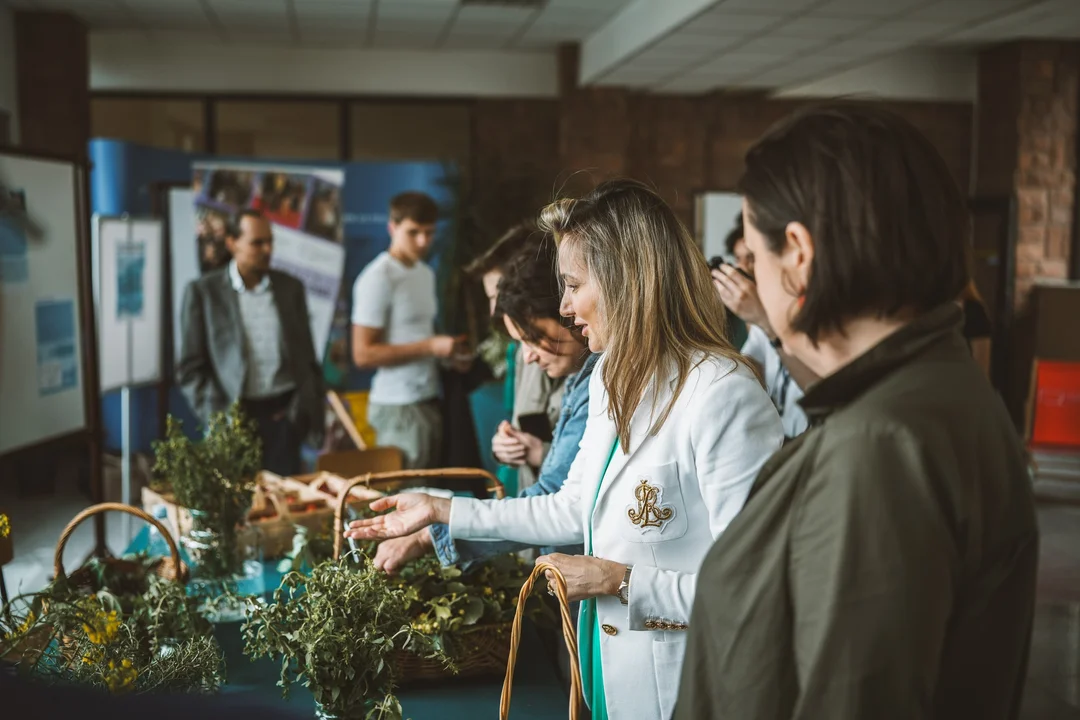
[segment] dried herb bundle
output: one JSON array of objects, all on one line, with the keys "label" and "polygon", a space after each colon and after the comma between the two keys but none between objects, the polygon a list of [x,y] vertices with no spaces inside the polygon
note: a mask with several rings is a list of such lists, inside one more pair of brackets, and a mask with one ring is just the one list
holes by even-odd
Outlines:
[{"label": "dried herb bundle", "polygon": [[368,559],[362,558],[359,565],[350,560],[323,562],[311,569],[310,576],[295,572],[287,574],[268,605],[249,598],[249,618],[242,628],[246,654],[251,657],[282,656],[279,684],[287,697],[289,685],[297,681],[309,688],[326,713],[345,718],[378,718],[382,720],[401,720],[401,707],[393,693],[398,683],[393,655],[396,649],[408,649],[432,657],[446,658],[434,649],[430,639],[412,629],[404,591],[390,587],[383,572],[376,570]]}]

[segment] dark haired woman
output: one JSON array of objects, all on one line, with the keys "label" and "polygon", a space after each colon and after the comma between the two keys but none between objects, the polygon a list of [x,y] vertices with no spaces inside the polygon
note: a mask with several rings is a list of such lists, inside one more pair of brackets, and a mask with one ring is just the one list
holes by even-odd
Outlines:
[{"label": "dark haired woman", "polygon": [[760,297],[772,327],[788,351],[823,378],[808,389],[802,403],[812,427],[765,463],[745,508],[703,561],[676,719],[729,718],[831,720],[903,718],[1015,718],[1019,709],[1032,621],[1037,553],[1036,517],[1021,445],[1004,407],[975,363],[960,332],[963,315],[955,302],[968,281],[967,244],[969,225],[964,199],[936,150],[904,120],[870,105],[836,104],[804,111],[773,129],[748,152],[740,189]]},{"label": "dark haired woman", "polygon": [[[541,243],[543,235],[536,231],[537,237],[526,251],[517,253],[500,267],[500,278],[496,285],[494,313],[511,337],[520,344],[522,361],[552,379],[565,384],[560,413],[555,424],[549,449],[539,466],[538,481],[518,491],[521,498],[557,493],[561,487],[578,452],[588,416],[590,377],[599,356],[590,352],[585,338],[573,327],[566,327],[560,312],[561,297],[554,240],[549,236]],[[447,524],[435,524],[404,537],[387,540],[380,544],[375,559],[376,567],[394,573],[410,560],[434,551],[444,565],[464,563],[535,546],[510,542],[476,542],[451,539]],[[583,548],[579,545],[558,547],[558,552],[580,554]],[[525,434],[513,428],[514,435]]]}]

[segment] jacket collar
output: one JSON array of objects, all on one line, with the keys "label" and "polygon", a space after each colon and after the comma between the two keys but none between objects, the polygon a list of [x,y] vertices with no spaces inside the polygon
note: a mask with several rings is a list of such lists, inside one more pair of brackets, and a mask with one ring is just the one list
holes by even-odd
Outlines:
[{"label": "jacket collar", "polygon": [[932,346],[945,341],[960,329],[963,319],[962,310],[954,303],[948,303],[918,317],[833,374],[810,386],[799,402],[812,424],[819,422],[833,412],[847,405],[898,367],[903,365]]}]

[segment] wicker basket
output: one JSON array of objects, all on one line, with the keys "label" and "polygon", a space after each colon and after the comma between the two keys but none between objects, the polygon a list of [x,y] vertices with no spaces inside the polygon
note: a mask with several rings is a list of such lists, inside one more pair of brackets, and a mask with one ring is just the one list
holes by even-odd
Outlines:
[{"label": "wicker basket", "polygon": [[[156,519],[144,511],[136,507],[120,503],[102,503],[85,509],[69,522],[61,534],[54,553],[54,570],[56,579],[64,578],[63,553],[67,542],[79,524],[89,517],[109,511],[116,511],[128,513],[151,524],[159,531],[166,541],[170,551],[170,556],[161,558],[153,564],[152,571],[163,578],[185,584],[189,576],[188,568],[181,561],[177,546],[169,530]],[[95,592],[100,588],[93,587],[93,576],[86,567],[81,567],[66,578],[74,588]],[[135,573],[140,567],[138,563],[110,557],[102,561],[119,571]]]},{"label": "wicker basket", "polygon": [[[454,677],[496,676],[505,671],[510,650],[512,623],[501,623],[477,625],[455,633],[454,639],[459,651],[455,657],[456,673],[445,668],[440,662],[406,651],[397,651],[395,660],[400,680],[404,685],[423,680],[438,680]],[[354,478],[343,486],[338,496],[334,526],[334,560],[341,556],[345,511],[345,505],[353,488],[361,485],[376,490],[387,492],[403,489],[434,480],[449,481],[444,484],[461,486],[463,481],[483,479],[488,493],[499,499],[505,497],[505,489],[496,477],[482,469],[449,468],[436,470],[423,470],[371,473]]]},{"label": "wicker basket", "polygon": [[562,633],[569,657],[570,690],[568,720],[578,720],[583,706],[583,690],[574,621],[571,617],[565,579],[555,566],[545,563],[537,564],[520,590],[511,633],[508,657],[500,703],[500,720],[508,720],[512,693],[513,678],[520,641],[524,607],[537,579],[543,574],[550,575],[549,592],[553,592],[558,601],[562,625]]}]

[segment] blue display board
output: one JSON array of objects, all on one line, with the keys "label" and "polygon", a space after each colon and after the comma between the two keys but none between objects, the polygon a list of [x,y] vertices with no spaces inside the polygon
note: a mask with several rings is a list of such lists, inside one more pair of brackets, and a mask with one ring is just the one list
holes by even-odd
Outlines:
[{"label": "blue display board", "polygon": [[[342,197],[346,259],[338,315],[347,321],[331,332],[344,333],[348,356],[348,319],[351,315],[351,289],[356,277],[371,260],[388,247],[387,211],[390,198],[401,192],[411,190],[429,193],[445,210],[429,262],[439,275],[440,261],[452,241],[450,216],[455,199],[448,175],[454,172],[452,167],[439,162],[417,162],[335,163],[319,161],[257,160],[214,156],[213,162],[223,164],[233,161],[246,164],[257,162],[278,167],[284,166],[340,168],[346,173]],[[157,183],[190,183],[192,162],[210,160],[209,156],[143,146],[112,139],[95,139],[90,142],[91,174],[91,203],[93,212],[102,215],[149,215],[152,209],[152,186]],[[157,394],[155,388],[140,388],[132,392],[133,412],[132,421],[134,449],[148,453],[152,442],[160,433],[157,421]],[[120,448],[120,412],[119,393],[108,393],[102,398],[106,446],[112,449]],[[351,368],[343,378],[331,378],[335,384],[348,391],[367,390],[372,374]],[[184,421],[185,428],[194,431],[198,424],[179,391],[172,388],[169,412]]]}]

